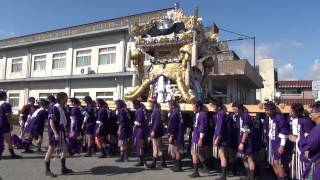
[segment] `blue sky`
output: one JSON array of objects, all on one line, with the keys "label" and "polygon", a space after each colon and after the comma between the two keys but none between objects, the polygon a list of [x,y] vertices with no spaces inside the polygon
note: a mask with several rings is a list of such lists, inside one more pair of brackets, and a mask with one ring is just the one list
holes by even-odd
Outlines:
[{"label": "blue sky", "polygon": [[[203,18],[206,25],[210,25],[213,21],[222,28],[249,35],[256,36],[257,60],[264,58],[274,58],[279,71],[279,75],[281,79],[309,79],[320,80],[320,25],[319,21],[320,13],[319,9],[320,5],[320,1],[312,0],[307,1],[289,0],[206,0],[180,0],[180,4],[187,14],[192,13],[195,6],[199,6],[200,14]],[[107,19],[160,9],[173,6],[175,1],[171,0],[119,0],[115,1],[99,0],[0,0],[0,39],[50,30],[75,25]],[[251,62],[253,58],[251,41],[243,41],[230,44],[233,49],[243,58],[249,59]],[[227,34],[222,32],[220,39],[234,38],[234,35]]]}]

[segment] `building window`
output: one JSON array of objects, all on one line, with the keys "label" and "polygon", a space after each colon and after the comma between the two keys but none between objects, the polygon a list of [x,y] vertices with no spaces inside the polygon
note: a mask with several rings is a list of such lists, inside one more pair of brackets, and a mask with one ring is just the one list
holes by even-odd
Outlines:
[{"label": "building window", "polygon": [[66,65],[66,53],[56,53],[58,54],[53,54],[53,61],[52,68],[55,69],[64,69]]},{"label": "building window", "polygon": [[22,70],[22,58],[15,58],[17,59],[12,59],[12,72],[21,72]]},{"label": "building window", "polygon": [[80,99],[80,100],[84,99],[85,96],[89,96],[89,92],[74,92],[74,97]]},{"label": "building window", "polygon": [[19,93],[11,93],[13,94],[9,94],[9,102],[12,106],[13,107],[18,107],[19,105],[19,101],[20,97]]},{"label": "building window", "polygon": [[46,98],[50,95],[52,95],[56,97],[57,93],[39,93],[39,99],[48,99]]},{"label": "building window", "polygon": [[281,94],[284,95],[300,95],[302,92],[302,90],[300,89],[281,89]]},{"label": "building window", "polygon": [[46,69],[46,55],[43,55],[39,56],[35,56],[34,59],[34,69],[35,71],[44,70]]},{"label": "building window", "polygon": [[106,101],[113,101],[113,92],[97,92],[96,95],[96,99],[102,99]]},{"label": "building window", "polygon": [[110,47],[106,48],[103,48],[99,50],[99,65],[103,65],[114,64],[116,63],[116,47]]},{"label": "building window", "polygon": [[83,50],[81,51],[77,51],[76,56],[76,67],[90,66],[91,64],[91,50]]}]

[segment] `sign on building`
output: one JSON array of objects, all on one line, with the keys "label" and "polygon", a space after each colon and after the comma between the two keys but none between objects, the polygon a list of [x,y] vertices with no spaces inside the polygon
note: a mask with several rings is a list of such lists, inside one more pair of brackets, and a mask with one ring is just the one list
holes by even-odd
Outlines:
[{"label": "sign on building", "polygon": [[315,91],[320,91],[320,81],[312,81],[312,90]]}]

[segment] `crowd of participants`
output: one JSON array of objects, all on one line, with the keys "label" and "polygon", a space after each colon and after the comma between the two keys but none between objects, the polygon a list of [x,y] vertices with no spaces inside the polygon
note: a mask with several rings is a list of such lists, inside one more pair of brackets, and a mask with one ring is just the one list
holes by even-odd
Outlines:
[{"label": "crowd of participants", "polygon": [[[44,129],[48,126],[48,145],[45,156],[45,175],[52,177],[58,177],[50,170],[50,160],[55,152],[59,152],[61,161],[61,174],[68,174],[74,171],[66,167],[66,157],[84,152],[86,157],[96,156],[102,158],[119,155],[117,162],[128,162],[131,150],[134,149],[139,162],[134,166],[144,166],[148,168],[156,168],[160,159],[162,169],[167,167],[167,154],[173,162],[172,171],[177,172],[183,171],[182,159],[190,156],[193,166],[192,178],[200,177],[199,171],[203,174],[209,174],[213,172],[219,172],[221,176],[217,179],[225,180],[229,176],[245,175],[242,179],[263,179],[264,174],[269,168],[274,175],[274,179],[303,179],[320,180],[320,101],[316,102],[310,106],[311,111],[307,112],[302,104],[292,104],[289,114],[281,113],[273,102],[267,101],[258,105],[260,109],[265,110],[261,113],[250,114],[242,104],[237,102],[232,103],[233,113],[228,113],[222,103],[216,99],[212,99],[209,103],[213,110],[209,112],[201,101],[193,101],[192,106],[193,114],[180,111],[177,101],[168,101],[169,110],[166,114],[156,101],[150,100],[151,110],[147,110],[143,103],[136,100],[132,101],[133,110],[128,109],[125,102],[121,100],[115,101],[116,109],[112,111],[103,99],[92,100],[90,96],[84,97],[85,106],[81,106],[81,100],[72,97],[68,105],[68,96],[65,92],[58,93],[56,98],[50,95],[45,99],[41,99],[36,103],[35,98],[30,97],[27,104],[21,109],[19,122],[20,126],[20,135],[12,134],[12,107],[7,101],[7,95],[6,91],[0,91],[0,159],[6,143],[12,159],[18,159],[23,158],[14,152],[14,147],[24,149],[23,153],[34,153],[32,141],[36,139],[36,152],[41,153]],[[148,154],[152,154],[152,160],[149,164],[146,161]],[[247,172],[242,173],[241,168]],[[162,142],[167,139],[167,143]]]}]

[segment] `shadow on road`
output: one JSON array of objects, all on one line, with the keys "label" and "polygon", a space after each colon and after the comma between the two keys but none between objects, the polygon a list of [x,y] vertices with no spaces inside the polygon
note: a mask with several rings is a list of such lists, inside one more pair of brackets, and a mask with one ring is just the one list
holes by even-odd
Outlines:
[{"label": "shadow on road", "polygon": [[144,168],[129,167],[125,168],[113,166],[97,166],[99,167],[95,167],[90,170],[93,175],[115,175],[120,174],[135,173],[140,172],[144,170]]}]

